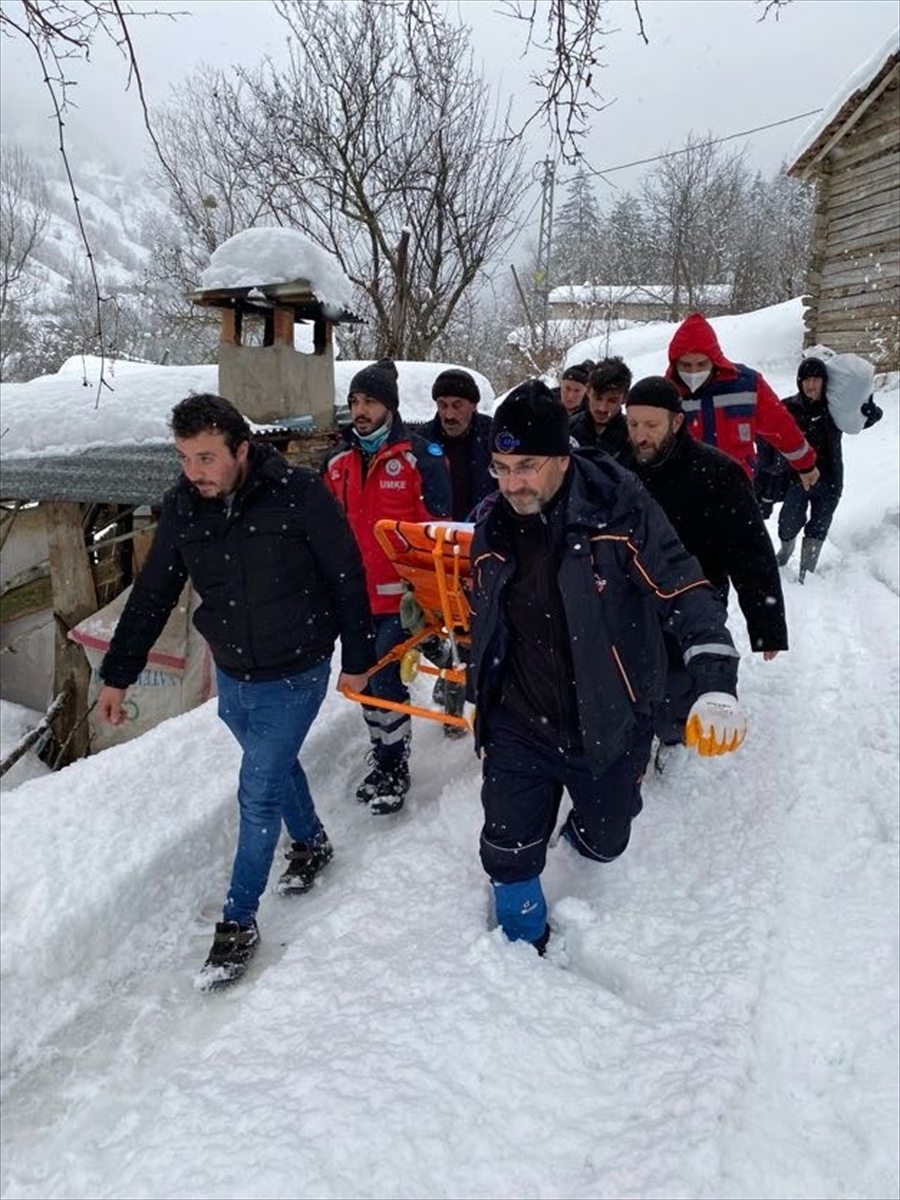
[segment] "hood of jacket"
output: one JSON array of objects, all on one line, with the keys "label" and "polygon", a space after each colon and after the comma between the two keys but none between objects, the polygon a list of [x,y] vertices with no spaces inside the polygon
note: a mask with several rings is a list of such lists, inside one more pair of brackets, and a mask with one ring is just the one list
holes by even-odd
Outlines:
[{"label": "hood of jacket", "polygon": [[737,372],[736,365],[724,355],[712,326],[702,314],[695,313],[688,316],[678,328],[673,336],[668,349],[669,365],[666,376],[680,383],[676,365],[678,359],[688,354],[703,354],[712,361],[717,375],[735,376]]}]

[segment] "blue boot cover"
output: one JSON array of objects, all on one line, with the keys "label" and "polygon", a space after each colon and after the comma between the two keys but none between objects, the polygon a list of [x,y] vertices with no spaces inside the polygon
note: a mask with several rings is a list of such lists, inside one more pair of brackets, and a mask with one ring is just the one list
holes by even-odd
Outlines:
[{"label": "blue boot cover", "polygon": [[524,940],[535,943],[543,934],[547,924],[547,905],[538,876],[525,881],[508,884],[491,881],[494,892],[497,919],[509,941]]}]

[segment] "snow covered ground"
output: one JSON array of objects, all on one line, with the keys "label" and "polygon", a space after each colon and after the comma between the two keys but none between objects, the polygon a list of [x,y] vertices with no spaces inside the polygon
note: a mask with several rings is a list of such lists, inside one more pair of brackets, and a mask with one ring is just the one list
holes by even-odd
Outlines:
[{"label": "snow covered ground", "polygon": [[[210,704],[55,775],[29,779],[2,793],[2,1193],[3,1197],[897,1197],[898,1193],[898,963],[898,660],[900,399],[895,377],[879,396],[885,420],[845,443],[846,489],[817,573],[799,586],[794,562],[784,572],[792,650],[768,664],[750,653],[737,605],[730,623],[742,653],[740,691],[752,724],[743,749],[720,760],[685,759],[674,773],[645,782],[645,806],[625,857],[606,868],[581,860],[563,843],[552,849],[545,877],[556,933],[545,961],[490,928],[488,889],[478,862],[479,766],[467,742],[447,742],[434,723],[416,723],[409,805],[396,817],[376,818],[352,800],[366,745],[360,712],[332,690],[303,754],[313,791],[337,851],[332,866],[306,898],[265,897],[260,914],[263,942],[248,977],[229,992],[201,997],[191,987],[224,895],[235,837],[237,749]],[[783,391],[797,364],[797,327],[770,372]],[[762,366],[763,343],[738,350],[723,332],[725,352]],[[667,337],[657,331],[656,371]]]}]

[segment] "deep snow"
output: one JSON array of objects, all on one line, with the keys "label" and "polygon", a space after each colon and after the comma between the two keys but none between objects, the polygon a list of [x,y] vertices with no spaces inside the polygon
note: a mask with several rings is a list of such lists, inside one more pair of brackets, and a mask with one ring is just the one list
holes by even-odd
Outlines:
[{"label": "deep snow", "polygon": [[[716,761],[687,757],[671,775],[647,778],[644,809],[625,857],[606,868],[580,860],[565,844],[553,848],[545,877],[556,933],[546,961],[491,929],[487,886],[478,862],[479,768],[468,742],[447,742],[433,723],[415,724],[410,802],[397,817],[375,818],[351,799],[367,747],[360,712],[332,690],[302,755],[337,857],[310,896],[289,900],[268,893],[261,908],[262,949],[247,978],[229,992],[201,997],[191,987],[223,898],[235,836],[237,750],[210,704],[57,774],[2,791],[3,1197],[159,1197],[893,1197],[898,1195],[898,660],[900,399],[895,377],[879,396],[885,420],[845,443],[846,489],[817,573],[799,586],[794,562],[784,572],[792,650],[768,664],[750,653],[737,604],[729,622],[742,654],[740,690],[752,724],[743,749]],[[783,392],[799,358],[799,321],[776,356],[768,330],[785,315],[750,314],[740,350],[721,332],[725,352],[763,366]],[[640,373],[663,369],[667,330],[645,331]]]}]

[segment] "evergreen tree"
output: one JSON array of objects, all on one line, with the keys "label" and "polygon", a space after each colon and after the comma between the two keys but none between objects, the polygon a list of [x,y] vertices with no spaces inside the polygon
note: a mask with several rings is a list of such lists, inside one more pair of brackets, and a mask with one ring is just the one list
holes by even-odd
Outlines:
[{"label": "evergreen tree", "polygon": [[552,280],[554,285],[574,284],[578,285],[594,281],[599,262],[601,216],[591,183],[582,166],[568,185],[566,200],[555,215],[552,266]]}]

